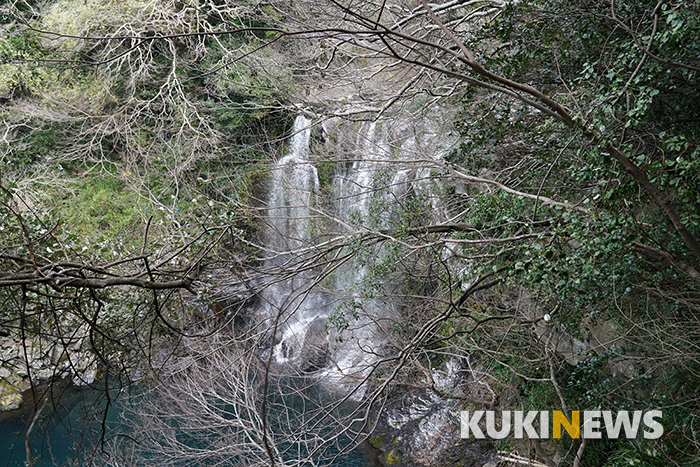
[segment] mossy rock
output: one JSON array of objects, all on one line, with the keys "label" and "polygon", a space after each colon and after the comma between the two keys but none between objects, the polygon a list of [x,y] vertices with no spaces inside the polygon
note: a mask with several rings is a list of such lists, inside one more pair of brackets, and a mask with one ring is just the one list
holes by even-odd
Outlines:
[{"label": "mossy rock", "polygon": [[380,456],[383,463],[386,467],[397,465],[401,465],[401,461],[402,459],[400,454],[397,449],[393,449],[389,452]]},{"label": "mossy rock", "polygon": [[370,444],[377,449],[381,449],[381,446],[382,448],[384,441],[385,437],[384,433],[376,436],[369,439]]}]

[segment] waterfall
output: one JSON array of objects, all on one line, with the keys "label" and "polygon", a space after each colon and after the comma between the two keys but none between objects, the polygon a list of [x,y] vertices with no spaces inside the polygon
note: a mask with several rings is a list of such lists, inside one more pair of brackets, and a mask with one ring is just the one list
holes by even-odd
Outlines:
[{"label": "waterfall", "polygon": [[[417,122],[407,118],[375,122],[350,123],[329,117],[316,126],[317,133],[326,136],[319,141],[312,138],[312,121],[303,116],[297,116],[285,154],[275,165],[271,174],[268,195],[267,264],[284,270],[300,266],[313,254],[317,233],[357,234],[373,229],[389,228],[403,201],[417,190],[429,191],[420,180],[428,173],[429,167],[414,162],[421,157],[434,157],[437,153],[435,123]],[[315,375],[327,388],[354,392],[354,398],[362,398],[364,387],[358,384],[368,376],[387,339],[380,324],[395,305],[372,298],[359,299],[358,285],[368,276],[367,265],[359,261],[351,261],[335,271],[325,290],[319,286],[315,270],[307,267],[303,272],[281,277],[262,292],[263,316],[276,322],[276,332],[267,354],[277,364]],[[324,190],[318,177],[320,164],[326,164]],[[421,149],[431,151],[429,156],[420,153]],[[327,217],[318,215],[325,210]]]},{"label": "waterfall", "polygon": [[269,192],[269,202],[270,208],[268,216],[271,227],[268,234],[268,245],[282,251],[294,250],[302,246],[308,235],[311,223],[311,214],[309,208],[313,205],[314,199],[319,190],[318,174],[316,168],[308,161],[311,132],[311,121],[305,117],[300,115],[295,120],[292,137],[289,142],[287,154],[277,162],[272,173],[272,181]]}]

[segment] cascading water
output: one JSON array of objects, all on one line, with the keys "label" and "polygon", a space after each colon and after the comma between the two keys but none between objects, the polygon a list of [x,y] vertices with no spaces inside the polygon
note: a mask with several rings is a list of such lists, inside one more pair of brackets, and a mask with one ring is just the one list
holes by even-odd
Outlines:
[{"label": "cascading water", "polygon": [[266,239],[270,254],[266,260],[271,266],[292,272],[290,276],[276,281],[265,289],[262,295],[268,316],[273,317],[277,322],[273,357],[277,363],[300,363],[301,354],[308,332],[314,322],[319,323],[327,314],[325,300],[321,295],[310,290],[314,277],[306,272],[294,272],[295,265],[303,262],[304,248],[308,246],[313,218],[312,208],[319,191],[318,171],[308,159],[311,133],[311,121],[303,116],[297,116],[286,155],[277,162],[271,175],[271,184],[269,190],[268,230]]},{"label": "cascading water", "polygon": [[[312,122],[300,115],[296,119],[286,154],[275,165],[270,178],[267,240],[269,251],[266,262],[270,267],[279,268],[280,276],[261,293],[265,319],[276,321],[275,334],[269,355],[277,363],[315,374],[328,388],[353,392],[353,398],[361,398],[365,388],[360,384],[372,369],[386,339],[381,323],[392,306],[375,299],[358,299],[357,287],[368,274],[366,265],[359,261],[351,261],[333,272],[332,290],[323,290],[319,283],[318,269],[307,267],[316,249],[316,234],[325,228],[325,234],[361,234],[372,229],[390,229],[392,220],[405,197],[421,188],[420,175],[430,169],[414,162],[422,157],[421,150],[428,147],[428,157],[434,157],[438,151],[434,139],[437,132],[424,122],[419,125],[409,119],[353,124],[328,118],[316,127],[318,133],[328,136],[323,142],[312,141]],[[326,164],[324,190],[320,187],[319,170],[314,164]],[[351,315],[341,317],[342,326],[329,325],[329,319],[338,321],[338,313]]]},{"label": "cascading water", "polygon": [[267,240],[269,245],[279,252],[295,250],[308,242],[311,217],[310,209],[319,190],[318,174],[316,169],[308,160],[311,132],[311,121],[303,116],[298,116],[295,121],[294,127],[287,154],[278,161],[272,173],[272,181],[269,193],[269,202],[270,208],[268,216],[270,227]]}]

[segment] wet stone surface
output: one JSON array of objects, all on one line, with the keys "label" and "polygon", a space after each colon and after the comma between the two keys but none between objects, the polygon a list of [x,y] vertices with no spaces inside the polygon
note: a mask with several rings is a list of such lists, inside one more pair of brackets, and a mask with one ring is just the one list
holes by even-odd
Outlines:
[{"label": "wet stone surface", "polygon": [[427,466],[441,466],[480,467],[496,461],[496,452],[492,444],[486,440],[461,439],[459,419],[460,409],[459,403],[442,399],[427,389],[402,386],[397,386],[390,395],[383,415],[380,419],[370,439],[370,443],[381,452],[379,459],[384,466],[422,467]]}]

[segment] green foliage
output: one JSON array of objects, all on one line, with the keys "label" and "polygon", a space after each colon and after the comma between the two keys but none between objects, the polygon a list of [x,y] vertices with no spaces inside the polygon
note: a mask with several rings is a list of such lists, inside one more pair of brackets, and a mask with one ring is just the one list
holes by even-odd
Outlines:
[{"label": "green foliage", "polygon": [[[153,263],[163,260],[174,277],[200,273],[206,281],[207,268],[247,261],[257,253],[242,240],[255,234],[257,224],[246,209],[257,195],[252,187],[264,178],[268,160],[279,151],[280,142],[290,123],[289,115],[280,109],[280,95],[272,81],[254,77],[253,68],[242,63],[210,75],[213,66],[223,65],[237,50],[260,45],[262,37],[242,35],[236,38],[175,37],[150,41],[137,38],[230,28],[242,18],[218,19],[209,2],[86,1],[61,0],[44,4],[30,0],[2,7],[1,23],[8,24],[0,36],[0,98],[2,102],[3,146],[0,150],[0,182],[9,192],[0,192],[0,251],[50,261],[103,265],[145,253]],[[149,346],[173,331],[162,321],[184,326],[195,316],[185,301],[177,301],[171,292],[153,294],[121,286],[108,291],[52,288],[48,283],[24,295],[20,287],[1,289],[0,308],[4,318],[14,319],[26,311],[31,317],[21,322],[30,336],[43,333],[73,335],[79,327],[91,329],[90,345],[104,366],[118,374],[146,355],[137,355],[142,342]],[[114,266],[108,274],[131,274],[145,266],[141,259],[137,265],[128,262]],[[29,266],[3,260],[3,273]],[[246,5],[238,4],[234,7],[243,17],[251,13]],[[150,279],[160,281],[171,275],[156,272]],[[65,323],[65,329],[50,328],[52,321]],[[279,67],[275,78],[285,79],[286,71]],[[116,37],[103,40],[67,36]],[[50,31],[57,35],[37,33],[31,29]],[[197,271],[188,269],[196,262]]]},{"label": "green foliage", "polygon": [[[159,4],[143,0],[114,1],[82,0],[59,0],[44,11],[41,25],[43,30],[62,35],[51,43],[51,48],[76,53],[91,47],[91,41],[75,38],[82,36],[103,36],[115,31],[121,30],[126,33],[136,31],[144,33],[157,31],[162,27],[158,17],[168,10],[159,10]],[[187,8],[182,13],[187,14]]]},{"label": "green foliage", "polygon": [[46,57],[36,36],[30,32],[19,30],[13,25],[7,35],[0,35],[0,97],[7,98],[30,95],[35,88],[43,85],[52,76],[44,67],[27,67],[21,64],[27,61],[40,59]]},{"label": "green foliage", "polygon": [[[697,269],[699,264],[662,211],[602,146],[510,98],[473,89],[462,100],[461,144],[447,159],[464,173],[493,179],[539,200],[473,184],[445,198],[447,218],[471,227],[444,239],[418,232],[432,221],[433,201],[418,188],[395,200],[391,187],[397,168],[391,165],[377,174],[366,217],[358,211],[343,221],[387,233],[391,240],[358,235],[347,246],[366,273],[352,291],[357,297],[338,304],[327,325],[338,332],[352,326],[362,311],[385,299],[402,319],[387,328],[400,344],[463,294],[469,279],[505,269],[505,281],[489,293],[482,293],[437,326],[435,338],[422,349],[439,355],[449,338],[461,344],[460,354],[478,348],[498,396],[529,410],[560,406],[559,395],[549,378],[553,371],[570,406],[585,408],[664,407],[667,435],[657,443],[605,442],[587,448],[587,465],[678,465],[697,457],[697,441],[686,451],[683,440],[698,440],[698,284],[680,269],[643,253],[643,244]],[[145,220],[151,218],[150,245],[155,249],[193,238],[202,226],[229,225],[232,240],[209,250],[226,258],[226,247],[251,257],[255,252],[234,245],[258,227],[242,206],[254,206],[268,164],[292,121],[280,105],[294,89],[293,68],[279,66],[280,50],[259,48],[273,33],[262,31],[204,38],[179,34],[268,24],[244,1],[236,5],[241,13],[227,17],[195,2],[59,0],[46,7],[32,25],[64,35],[43,37],[14,25],[0,40],[0,98],[6,100],[9,149],[3,150],[2,167],[28,176],[48,166],[65,172],[66,190],[23,216],[0,216],[0,243],[23,255],[36,253],[51,261],[71,252],[102,264],[140,250]],[[686,2],[618,1],[612,4],[590,0],[525,0],[509,3],[497,17],[464,37],[487,69],[541,89],[574,112],[578,122],[628,155],[671,200],[691,234],[700,235],[700,87],[698,77],[700,22],[697,8]],[[152,320],[150,294],[120,290],[74,297],[74,306],[56,314],[97,312],[100,327],[116,331],[97,346],[107,356],[122,352],[121,338],[169,331]],[[589,341],[594,327],[609,324],[622,344],[589,351],[578,364],[548,361],[548,332]],[[330,158],[316,162],[322,191],[329,192],[342,163]],[[199,254],[197,242],[170,263],[175,270]],[[3,294],[3,303],[20,303],[17,288]],[[37,318],[44,299],[36,294],[28,296]],[[280,20],[279,13],[269,5],[260,7],[270,21]],[[33,331],[46,324],[33,317],[26,324]],[[546,327],[537,319],[546,311],[554,316]],[[475,322],[500,315],[520,316],[496,321]],[[630,362],[630,371],[622,375],[613,368]],[[17,202],[5,191],[0,198],[8,206]],[[385,457],[388,464],[402,461],[393,451]],[[100,41],[68,36],[116,36]],[[183,318],[172,310],[172,323]],[[537,303],[528,309],[524,296]],[[522,290],[517,299],[506,295]]]},{"label": "green foliage", "polygon": [[72,187],[76,194],[63,199],[58,214],[72,229],[78,235],[84,238],[88,238],[98,235],[108,235],[128,241],[137,240],[131,236],[137,234],[143,221],[139,211],[139,202],[136,194],[129,190],[119,178],[119,174],[106,173],[98,177],[90,177]]},{"label": "green foliage", "polygon": [[40,162],[49,161],[56,158],[59,154],[66,130],[58,125],[44,124],[40,121],[31,122],[27,125],[23,125],[16,131],[15,136],[17,144],[7,150],[0,160],[0,163],[11,169],[17,170],[31,167],[33,163]]},{"label": "green foliage", "polygon": [[[697,280],[641,248],[642,244],[667,253],[696,270],[700,264],[662,210],[602,146],[503,96],[472,89],[464,100],[460,128],[464,143],[449,156],[449,161],[468,174],[496,180],[513,189],[568,204],[565,208],[483,186],[469,185],[460,199],[464,214],[461,220],[478,228],[477,232],[461,234],[461,239],[477,242],[482,236],[522,238],[507,245],[496,243],[463,247],[463,256],[482,258],[474,265],[478,275],[506,267],[509,290],[527,290],[544,312],[552,313],[551,329],[590,343],[597,329],[608,327],[619,345],[589,351],[577,365],[562,364],[556,375],[570,407],[626,409],[663,408],[666,435],[657,443],[612,441],[588,446],[585,461],[591,465],[682,465],[697,460],[698,439],[691,426],[698,421],[691,416],[681,423],[674,407],[697,414],[697,347],[691,343],[698,335]],[[697,76],[700,18],[697,8],[685,2],[646,2],[615,2],[615,19],[608,4],[584,0],[569,2],[535,0],[509,3],[497,18],[465,40],[488,70],[534,86],[570,108],[582,126],[619,148],[648,175],[650,182],[668,196],[692,235],[700,237],[700,128],[697,124],[700,93]],[[505,349],[499,357],[506,365],[494,373],[507,381],[511,372],[542,379],[542,365],[528,363],[511,355],[538,357],[521,350],[528,334],[488,326],[470,341],[484,348]],[[550,383],[529,381],[520,384],[527,404],[556,404]],[[481,305],[477,317],[500,312]],[[674,441],[682,437],[693,442],[690,448]]]}]

